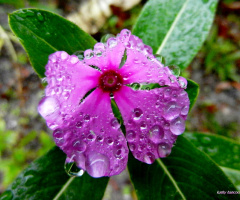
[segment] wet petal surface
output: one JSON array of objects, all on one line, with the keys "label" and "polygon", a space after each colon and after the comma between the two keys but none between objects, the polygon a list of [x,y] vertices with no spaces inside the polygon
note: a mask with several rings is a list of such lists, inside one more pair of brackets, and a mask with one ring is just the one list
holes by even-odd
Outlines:
[{"label": "wet petal surface", "polygon": [[66,153],[69,159],[75,161],[78,167],[88,172],[91,176],[96,177],[109,176],[116,175],[123,171],[126,167],[128,156],[128,149],[125,137],[121,131],[120,125],[112,112],[109,93],[104,93],[99,89],[94,90],[78,108],[75,116],[72,116],[72,120],[70,124],[68,124],[61,128],[54,131],[53,136],[57,145]]},{"label": "wet petal surface", "polygon": [[139,90],[135,91],[128,87],[124,86],[121,90],[117,92],[114,96],[116,102],[122,115],[126,129],[126,138],[128,142],[129,148],[132,152],[135,158],[146,163],[150,164],[154,162],[156,158],[169,156],[172,147],[176,140],[177,136],[183,133],[185,128],[185,121],[187,116],[185,112],[186,106],[189,106],[189,101],[187,93],[182,88],[166,87],[154,89],[149,91],[145,90]]},{"label": "wet petal surface", "polygon": [[46,79],[48,84],[45,91],[46,96],[44,98],[39,104],[38,109],[40,113],[46,120],[48,125],[50,129],[55,129],[60,126],[65,121],[69,121],[69,116],[73,114],[81,100],[88,91],[94,88],[98,85],[98,77],[100,77],[100,72],[80,62],[76,56],[70,56],[65,52],[59,51],[49,56],[49,60],[46,66]]}]

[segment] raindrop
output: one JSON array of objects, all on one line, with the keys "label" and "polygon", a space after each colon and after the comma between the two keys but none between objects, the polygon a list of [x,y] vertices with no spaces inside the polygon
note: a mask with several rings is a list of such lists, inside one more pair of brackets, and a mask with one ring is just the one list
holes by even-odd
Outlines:
[{"label": "raindrop", "polygon": [[178,77],[178,80],[180,87],[185,89],[187,85],[187,80],[186,79],[182,77]]},{"label": "raindrop", "polygon": [[135,108],[133,111],[133,119],[135,120],[139,120],[143,115],[143,111],[139,108]]},{"label": "raindrop", "polygon": [[114,142],[112,138],[110,137],[108,137],[106,141],[107,144],[109,145],[113,145]]},{"label": "raindrop", "polygon": [[173,66],[175,65],[171,66],[168,66],[168,67],[173,75],[177,77],[180,75],[180,68],[177,66]]},{"label": "raindrop", "polygon": [[83,175],[84,174],[84,170],[81,169],[77,167],[76,163],[74,162],[67,162],[66,160],[64,167],[65,170],[68,175],[74,177],[79,177]]},{"label": "raindrop", "polygon": [[130,85],[132,86],[131,87],[135,90],[139,90],[141,86],[139,83],[134,83]]},{"label": "raindrop", "polygon": [[136,133],[132,130],[128,131],[127,130],[126,137],[127,141],[130,142],[134,142],[136,138]]},{"label": "raindrop", "polygon": [[42,116],[44,118],[47,120],[51,119],[52,120],[57,118],[59,114],[59,103],[57,99],[53,97],[47,96],[43,98],[39,103],[38,107],[38,111]]},{"label": "raindrop", "polygon": [[119,159],[122,159],[123,158],[125,154],[125,149],[121,146],[123,145],[118,145],[120,146],[116,146],[113,151],[114,156]]},{"label": "raindrop", "polygon": [[171,151],[171,148],[169,144],[165,143],[160,143],[158,146],[158,153],[159,157],[163,158],[161,157],[168,157],[166,156],[170,155]]},{"label": "raindrop", "polygon": [[104,139],[104,137],[102,136],[97,136],[97,141],[102,143]]},{"label": "raindrop", "polygon": [[154,154],[153,154],[150,152],[149,152],[145,154],[144,157],[144,162],[148,164],[152,164],[155,160],[155,158]]},{"label": "raindrop", "polygon": [[77,56],[79,60],[83,60],[84,58],[84,51],[77,51],[73,54]]},{"label": "raindrop", "polygon": [[62,52],[61,54],[61,58],[62,60],[66,60],[68,58],[68,54],[66,52]]},{"label": "raindrop", "polygon": [[189,106],[187,105],[183,107],[181,111],[182,116],[183,115],[187,115],[189,110]]},{"label": "raindrop", "polygon": [[115,118],[113,119],[112,119],[110,123],[112,127],[112,128],[117,129],[120,127],[120,124],[119,124],[117,119]]},{"label": "raindrop", "polygon": [[115,37],[115,36],[111,34],[107,34],[103,36],[100,41],[102,43],[106,43],[109,38],[114,37]]},{"label": "raindrop", "polygon": [[83,122],[79,121],[77,122],[76,123],[76,128],[82,128]]},{"label": "raindrop", "polygon": [[87,147],[86,143],[84,141],[76,140],[74,141],[73,142],[73,146],[74,150],[75,150],[79,153],[81,153],[85,151]]},{"label": "raindrop", "polygon": [[123,29],[120,33],[120,38],[123,42],[124,41],[128,39],[129,39],[129,38],[131,34],[131,32],[129,30],[125,29]]},{"label": "raindrop", "polygon": [[86,114],[83,119],[84,119],[85,123],[86,122],[90,121],[90,115]]},{"label": "raindrop", "polygon": [[161,142],[161,140],[164,136],[164,130],[158,125],[154,125],[149,131],[149,138],[152,142],[157,143]]},{"label": "raindrop", "polygon": [[84,57],[87,59],[89,59],[93,57],[94,56],[94,52],[90,49],[86,50],[84,53]]},{"label": "raindrop", "polygon": [[165,65],[165,58],[162,56],[158,54],[156,54],[154,55],[157,60],[164,65]]},{"label": "raindrop", "polygon": [[89,175],[96,178],[104,176],[107,176],[109,172],[109,161],[108,157],[100,153],[93,151],[89,153],[86,159],[86,169]]},{"label": "raindrop", "polygon": [[165,115],[162,115],[166,118],[164,119],[171,120],[179,116],[181,109],[177,104],[176,102],[172,101],[168,103],[167,103],[164,109],[164,113],[163,114]]},{"label": "raindrop", "polygon": [[113,38],[109,38],[107,41],[107,44],[109,48],[112,48],[116,46],[117,45],[117,41],[116,38],[112,37]]},{"label": "raindrop", "polygon": [[90,141],[94,141],[96,139],[96,135],[91,129],[90,132],[87,136],[87,139]]},{"label": "raindrop", "polygon": [[140,124],[140,129],[143,130],[147,128],[147,123],[144,121],[143,120]]},{"label": "raindrop", "polygon": [[170,124],[170,129],[173,134],[178,135],[182,134],[184,132],[185,128],[185,122],[181,117],[177,117],[177,118],[171,121]]},{"label": "raindrop", "polygon": [[135,151],[136,147],[135,144],[129,144],[129,148],[131,151]]},{"label": "raindrop", "polygon": [[44,19],[43,15],[39,12],[37,14],[37,19],[40,21],[44,21]]}]

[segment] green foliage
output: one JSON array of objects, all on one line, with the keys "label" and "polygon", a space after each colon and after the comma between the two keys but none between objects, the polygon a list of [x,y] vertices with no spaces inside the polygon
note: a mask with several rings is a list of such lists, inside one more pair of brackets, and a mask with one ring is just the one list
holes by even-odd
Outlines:
[{"label": "green foliage", "polygon": [[153,52],[161,55],[165,57],[167,65],[178,65],[182,69],[186,68],[199,50],[207,35],[212,23],[217,4],[217,0],[167,0],[149,0],[142,11],[138,20],[133,29],[133,34],[138,36],[142,39],[144,43],[149,45],[153,48]]},{"label": "green foliage", "polygon": [[[192,199],[196,200],[209,199],[219,199],[218,191],[235,191],[237,190],[215,163],[186,139],[182,136],[179,136],[176,144],[169,157],[157,160],[151,165],[140,162],[131,155],[130,156],[128,164],[128,168],[130,172],[130,176],[137,194],[139,200],[166,199],[168,200],[173,199]],[[229,196],[221,196],[221,199],[229,199]],[[233,196],[233,200],[238,198]]]},{"label": "green foliage", "polygon": [[102,198],[105,189],[108,182],[108,178],[102,178],[96,179],[91,177],[87,174],[85,174],[81,177],[76,178],[68,176],[64,170],[63,166],[65,159],[65,154],[57,147],[55,147],[45,155],[32,163],[22,172],[8,188],[0,197],[0,200],[15,199],[59,199],[64,200],[87,199],[94,199],[99,200]]},{"label": "green foliage", "polygon": [[194,132],[196,133],[185,133],[184,136],[190,140],[196,147],[210,156],[222,169],[226,174],[232,181],[239,191],[240,189],[240,143],[222,136],[210,134],[208,133],[200,133]]},{"label": "green foliage", "polygon": [[222,38],[218,36],[218,31],[216,26],[213,26],[213,27],[207,40],[201,51],[202,52],[204,57],[205,57],[204,64],[206,68],[206,72],[207,74],[215,72],[219,77],[222,81],[230,79],[231,80],[236,81],[240,81],[240,76],[238,75],[237,74],[236,61],[240,59],[240,51],[238,46],[229,40],[227,39]]},{"label": "green foliage", "polygon": [[34,9],[23,9],[15,12],[9,15],[9,23],[11,28],[14,33],[19,39],[29,56],[31,63],[33,67],[40,77],[44,77],[45,67],[48,60],[48,56],[56,51],[63,50],[70,54],[72,54],[77,51],[92,48],[96,41],[93,38],[83,31],[73,23],[57,15],[47,11]]}]

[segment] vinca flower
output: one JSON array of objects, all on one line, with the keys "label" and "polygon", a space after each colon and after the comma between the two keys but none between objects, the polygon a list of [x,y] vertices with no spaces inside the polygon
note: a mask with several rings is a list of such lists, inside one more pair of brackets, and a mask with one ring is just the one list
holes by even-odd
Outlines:
[{"label": "vinca flower", "polygon": [[[126,167],[130,150],[134,157],[140,161],[151,165],[156,159],[165,157],[169,155],[178,135],[182,134],[185,129],[185,122],[189,108],[189,98],[186,92],[187,80],[179,76],[178,68],[166,67],[159,61],[159,57],[152,54],[152,49],[143,43],[141,39],[131,34],[129,30],[124,29],[115,37],[109,38],[106,43],[96,43],[93,50],[86,50],[81,60],[75,55],[69,55],[63,51],[55,52],[49,56],[45,74],[48,84],[45,91],[45,97],[39,102],[38,111],[46,121],[49,128],[53,130],[53,137],[56,144],[67,154],[67,162],[75,162],[78,167],[93,177],[112,176],[121,173]],[[122,120],[115,118],[110,101],[115,102],[121,114]],[[158,84],[158,88],[148,89],[143,85]],[[126,134],[122,133],[125,128]],[[125,126],[123,130],[120,125]]]}]

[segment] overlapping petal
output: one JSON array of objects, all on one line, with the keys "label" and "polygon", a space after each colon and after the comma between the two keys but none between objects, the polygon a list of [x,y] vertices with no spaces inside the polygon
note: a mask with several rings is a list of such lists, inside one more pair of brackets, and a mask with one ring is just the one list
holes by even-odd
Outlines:
[{"label": "overlapping petal", "polygon": [[64,122],[69,120],[70,116],[74,113],[76,108],[80,102],[80,101],[88,91],[94,88],[98,85],[98,77],[100,76],[100,72],[86,65],[78,60],[77,56],[69,56],[65,51],[59,51],[54,53],[49,56],[49,60],[46,66],[46,78],[48,84],[45,91],[45,97],[41,101],[39,105],[38,109],[41,115],[46,119],[48,126],[52,129],[59,127]]},{"label": "overlapping petal", "polygon": [[135,91],[126,86],[123,86],[120,91],[117,92],[114,97],[117,104],[122,115],[126,129],[126,137],[130,149],[136,159],[149,164],[153,163],[156,158],[165,157],[170,154],[172,147],[176,140],[177,136],[183,133],[185,128],[185,122],[189,107],[189,99],[187,93],[182,88],[168,87],[159,88],[148,91],[146,90],[139,90]]},{"label": "overlapping petal", "polygon": [[110,176],[118,174],[126,168],[128,157],[128,149],[126,140],[120,128],[120,125],[112,113],[111,104],[109,93],[105,93],[100,89],[95,89],[77,109],[77,115],[72,116],[71,122],[60,129],[56,129],[53,134],[56,143],[67,155],[70,159],[75,161],[79,168],[87,171],[92,177]]}]

